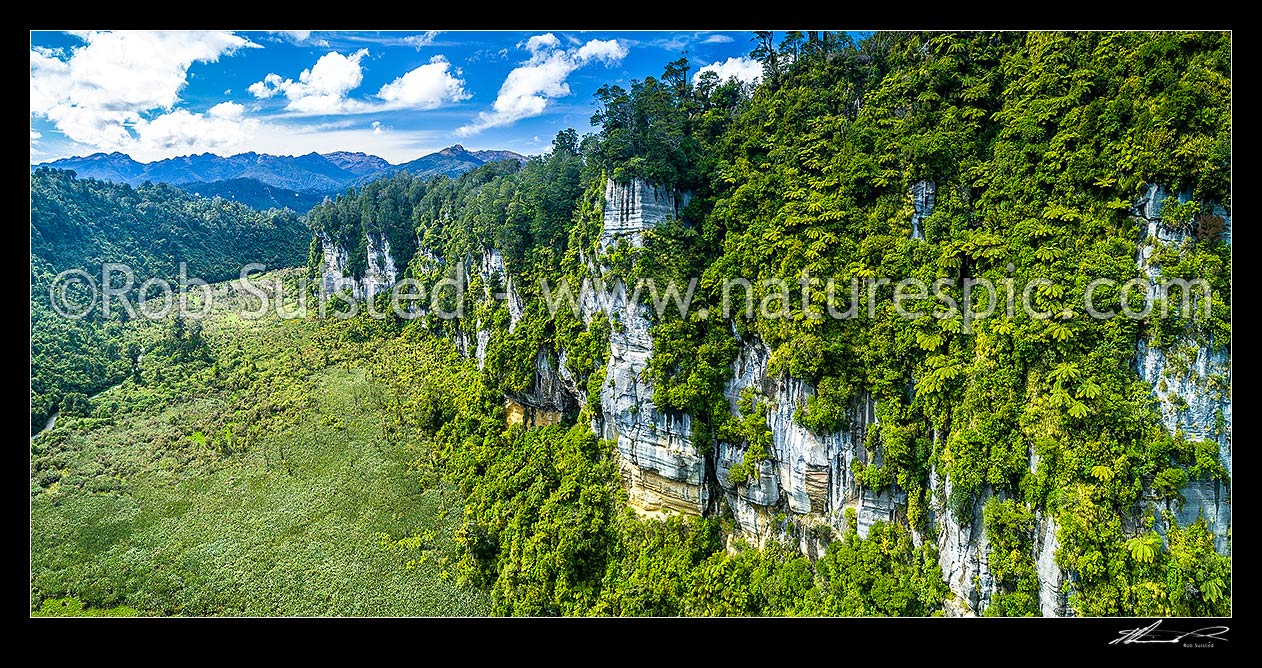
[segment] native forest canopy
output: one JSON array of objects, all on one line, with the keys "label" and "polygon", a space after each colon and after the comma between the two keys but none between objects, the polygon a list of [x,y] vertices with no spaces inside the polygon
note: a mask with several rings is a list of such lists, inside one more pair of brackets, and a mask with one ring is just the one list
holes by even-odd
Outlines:
[{"label": "native forest canopy", "polygon": [[[397,172],[349,187],[305,212],[255,209],[159,183],[117,184],[41,168],[31,178],[31,607],[35,614],[208,615],[487,615],[1212,616],[1231,615],[1231,35],[1213,32],[870,33],[758,32],[750,44],[763,72],[756,86],[703,73],[685,58],[664,63],[661,74],[598,89],[590,134],[565,129],[530,160],[490,160],[458,175]],[[127,262],[138,278],[191,275],[210,281],[215,304],[204,317],[137,318],[115,311],[67,321],[49,308],[49,284],[61,270]],[[965,279],[1036,286],[1026,296],[1035,312],[931,314],[944,303],[932,294],[906,300],[924,314],[910,319],[895,311],[896,282],[952,280],[941,292],[962,304]],[[463,317],[389,315],[389,286],[409,277],[426,286],[462,276],[464,290],[442,292],[441,307]],[[691,307],[655,309],[656,293],[615,305],[584,289],[597,281],[689,285]],[[1150,289],[1167,279],[1203,280],[1195,313],[1161,308],[1178,297]],[[241,265],[267,265],[254,279],[282,307],[258,318],[241,314],[261,301],[238,278]],[[837,279],[837,310],[855,309],[856,317],[813,317],[829,308],[825,289],[806,290],[803,276]],[[1089,291],[1099,311],[1149,313],[1096,319],[1083,309]],[[336,308],[318,315],[313,306],[329,291]],[[851,295],[851,280],[889,282]]]}]

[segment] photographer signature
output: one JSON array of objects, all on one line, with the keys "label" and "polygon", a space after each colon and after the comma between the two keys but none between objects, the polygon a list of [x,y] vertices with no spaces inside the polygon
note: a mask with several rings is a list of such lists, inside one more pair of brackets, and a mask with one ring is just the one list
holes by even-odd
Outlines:
[{"label": "photographer signature", "polygon": [[1205,627],[1192,631],[1176,631],[1159,629],[1163,620],[1158,620],[1146,627],[1120,631],[1120,637],[1113,640],[1108,644],[1176,644],[1188,639],[1206,639],[1229,640],[1221,635],[1229,631],[1229,627],[1223,626],[1215,626]]}]

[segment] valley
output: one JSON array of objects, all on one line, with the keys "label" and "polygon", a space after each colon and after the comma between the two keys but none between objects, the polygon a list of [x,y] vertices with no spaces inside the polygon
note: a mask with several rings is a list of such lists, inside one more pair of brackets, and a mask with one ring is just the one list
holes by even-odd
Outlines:
[{"label": "valley", "polygon": [[[126,336],[157,351],[142,358],[140,374],[92,401],[88,415],[64,418],[32,442],[33,609],[51,614],[84,609],[147,615],[478,615],[489,610],[486,596],[443,575],[455,557],[454,533],[461,519],[460,494],[416,462],[427,459],[415,443],[381,438],[381,387],[371,379],[372,359],[363,345],[348,344],[334,324],[266,319],[248,321],[234,315],[242,304],[225,283],[216,285],[221,304],[204,322],[197,347],[175,351],[163,325],[136,326]],[[294,280],[293,270],[258,279]]]},{"label": "valley", "polygon": [[[99,153],[32,167],[31,612],[36,615],[245,616],[620,616],[1231,617],[1233,609],[1231,34],[1211,32],[758,33],[740,76],[678,56],[650,75],[594,88],[590,133],[563,127],[533,156],[455,146],[397,165],[363,151],[181,156],[141,163],[121,153]],[[210,314],[146,316],[105,309],[65,318],[66,276],[82,269],[92,303],[112,285],[106,262],[126,262],[138,280],[205,278]],[[625,57],[619,40],[565,43],[550,32],[520,41],[530,54],[498,90],[508,97],[527,76]],[[271,104],[386,111],[406,78],[382,86],[376,99],[308,99],[306,70],[297,81],[270,74],[250,94]],[[498,103],[450,134],[465,137],[513,123]],[[241,277],[249,265],[273,307],[254,317],[260,296]],[[358,69],[365,51],[321,56],[320,62]],[[462,71],[438,56],[407,76]],[[445,78],[452,103],[467,99]]]}]

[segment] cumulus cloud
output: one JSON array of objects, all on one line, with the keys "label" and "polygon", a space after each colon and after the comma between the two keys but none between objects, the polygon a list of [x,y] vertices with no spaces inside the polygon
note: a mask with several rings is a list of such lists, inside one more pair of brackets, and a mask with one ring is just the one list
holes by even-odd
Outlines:
[{"label": "cumulus cloud", "polygon": [[216,105],[203,114],[180,109],[159,116],[149,121],[143,120],[137,123],[136,128],[141,143],[147,151],[158,153],[222,149],[239,145],[250,139],[258,125],[257,120],[244,119],[244,107],[238,103],[225,102]]},{"label": "cumulus cloud", "polygon": [[525,41],[524,48],[534,54],[550,49],[554,49],[560,45],[559,39],[552,33],[532,36]]},{"label": "cumulus cloud", "polygon": [[450,64],[444,56],[436,55],[430,59],[430,63],[416,68],[382,87],[376,95],[383,100],[385,108],[398,109],[402,108],[424,110],[433,109],[448,101],[455,102],[467,99],[472,96],[464,89],[464,81],[459,78],[459,70],[453,71]]},{"label": "cumulus cloud", "polygon": [[[187,82],[188,70],[194,62],[215,62],[221,56],[258,45],[229,32],[157,31],[127,31],[105,32],[90,31],[76,34],[85,44],[66,51],[34,47],[30,51],[30,87],[31,115],[48,118],[69,140],[105,150],[133,150],[151,148],[146,142],[159,135],[146,135],[144,130],[157,122],[159,128],[169,126],[174,120],[158,122],[164,116],[169,116]],[[206,146],[220,143],[220,137],[203,137],[197,145]],[[160,110],[168,112],[156,118],[146,119],[149,113]],[[215,118],[222,123],[241,123],[242,119]],[[229,136],[240,136],[235,130]]]},{"label": "cumulus cloud", "polygon": [[627,55],[628,50],[616,40],[591,40],[579,48],[577,52],[578,65],[586,64],[591,61],[600,61],[608,65],[616,64]]},{"label": "cumulus cloud", "polygon": [[388,126],[383,125],[380,121],[372,121],[371,126],[373,135],[379,135],[390,130]]},{"label": "cumulus cloud", "polygon": [[347,98],[348,93],[362,84],[363,76],[360,61],[369,54],[367,49],[361,49],[349,55],[331,52],[321,57],[312,68],[303,70],[297,80],[285,79],[274,73],[267,74],[264,79],[249,86],[248,91],[257,98],[269,98],[282,93],[289,101],[285,109],[302,114],[333,114],[354,112],[364,105],[360,102]]},{"label": "cumulus cloud", "polygon": [[733,37],[721,34],[713,34],[702,40],[702,43],[707,44],[729,43],[734,41]]},{"label": "cumulus cloud", "polygon": [[628,53],[627,47],[617,40],[592,40],[576,48],[562,49],[560,40],[552,33],[532,36],[519,46],[530,53],[530,58],[521,65],[510,72],[501,86],[491,111],[480,112],[474,121],[457,129],[456,133],[461,136],[473,135],[488,128],[508,125],[521,119],[542,114],[547,107],[549,100],[569,95],[571,91],[565,80],[572,72],[590,63],[599,62],[609,66],[619,63]]},{"label": "cumulus cloud", "polygon": [[286,110],[302,115],[355,114],[397,109],[432,110],[445,102],[457,102],[470,97],[459,74],[443,56],[437,55],[431,58],[429,63],[418,67],[384,85],[377,93],[380,102],[368,102],[348,96],[363,83],[363,72],[361,62],[369,53],[366,48],[347,55],[331,52],[321,57],[312,68],[302,71],[296,81],[271,72],[262,80],[251,85],[248,89],[256,98],[265,99],[282,94],[288,101]]},{"label": "cumulus cloud", "polygon": [[762,75],[762,66],[757,60],[744,56],[729,58],[725,61],[712,63],[699,69],[694,76],[694,83],[704,73],[710,71],[715,73],[722,82],[734,77],[744,83],[755,83]]}]

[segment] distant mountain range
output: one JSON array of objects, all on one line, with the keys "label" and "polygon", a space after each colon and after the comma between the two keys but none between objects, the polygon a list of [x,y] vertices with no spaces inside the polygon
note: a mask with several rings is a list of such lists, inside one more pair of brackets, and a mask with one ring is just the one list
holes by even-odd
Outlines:
[{"label": "distant mountain range", "polygon": [[251,152],[223,158],[209,153],[171,158],[150,163],[141,163],[122,153],[98,153],[83,157],[72,157],[32,166],[72,170],[80,177],[127,184],[135,186],[147,181],[168,183],[207,197],[220,196],[262,209],[278,206],[304,213],[328,195],[403,171],[426,178],[443,174],[453,177],[487,163],[505,160],[526,161],[526,157],[508,150],[469,151],[462,146],[455,145],[406,163],[394,165],[380,157],[359,152],[310,153],[302,156],[276,156]]}]

